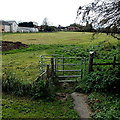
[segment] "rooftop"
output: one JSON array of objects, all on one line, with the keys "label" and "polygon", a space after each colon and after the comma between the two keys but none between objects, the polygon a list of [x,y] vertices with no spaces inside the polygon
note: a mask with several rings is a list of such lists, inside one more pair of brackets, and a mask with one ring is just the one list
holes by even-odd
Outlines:
[{"label": "rooftop", "polygon": [[0,20],[0,23],[2,23],[2,25],[9,25],[11,24],[3,20]]}]

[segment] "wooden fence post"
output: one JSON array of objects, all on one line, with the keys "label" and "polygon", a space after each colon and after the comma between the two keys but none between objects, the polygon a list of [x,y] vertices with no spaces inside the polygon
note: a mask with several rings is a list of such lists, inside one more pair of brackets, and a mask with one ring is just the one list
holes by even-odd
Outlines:
[{"label": "wooden fence post", "polygon": [[51,74],[53,78],[54,75],[54,58],[51,58]]},{"label": "wooden fence post", "polygon": [[94,52],[92,51],[90,51],[89,58],[89,67],[88,65],[89,69],[88,67],[88,72],[92,72],[93,70],[93,64]]},{"label": "wooden fence post", "polygon": [[116,60],[116,56],[114,56],[113,64],[113,68],[115,68]]}]

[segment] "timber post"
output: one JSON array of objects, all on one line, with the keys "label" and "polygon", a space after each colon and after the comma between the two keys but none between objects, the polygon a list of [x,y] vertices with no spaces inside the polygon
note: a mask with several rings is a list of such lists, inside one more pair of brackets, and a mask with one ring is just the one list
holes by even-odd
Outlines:
[{"label": "timber post", "polygon": [[89,54],[90,52],[89,57],[89,61],[88,72],[92,72],[93,70],[93,61],[94,55],[94,51],[90,51]]},{"label": "timber post", "polygon": [[51,76],[54,77],[54,58],[51,58]]}]

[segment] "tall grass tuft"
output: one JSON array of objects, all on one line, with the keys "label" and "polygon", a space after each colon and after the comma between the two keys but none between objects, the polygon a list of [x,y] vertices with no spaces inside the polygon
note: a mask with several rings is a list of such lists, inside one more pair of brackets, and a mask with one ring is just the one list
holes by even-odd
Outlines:
[{"label": "tall grass tuft", "polygon": [[31,92],[31,89],[32,85],[30,84],[25,84],[24,81],[23,83],[21,79],[16,77],[14,73],[15,72],[9,71],[8,70],[3,73],[3,75],[2,79],[3,77],[2,82],[2,88],[4,92],[12,93],[16,95],[21,96],[28,95],[29,96]]},{"label": "tall grass tuft", "polygon": [[27,84],[22,80],[19,78],[17,78],[15,74],[10,70],[8,71],[7,69],[3,74],[2,84],[2,88],[4,92],[10,93],[14,94],[18,96],[29,96],[33,98],[34,99],[40,98],[44,98],[53,99],[53,98],[55,94],[55,89],[54,89],[55,87],[52,81],[53,80],[49,80],[49,82],[47,82],[44,80],[40,80],[37,82],[31,83],[27,83]]}]

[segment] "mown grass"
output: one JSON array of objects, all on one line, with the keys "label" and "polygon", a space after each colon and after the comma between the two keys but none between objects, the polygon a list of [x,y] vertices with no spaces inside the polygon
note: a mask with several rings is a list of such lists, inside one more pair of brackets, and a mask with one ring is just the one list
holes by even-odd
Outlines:
[{"label": "mown grass", "polygon": [[94,41],[93,38],[93,34],[88,32],[84,33],[86,32],[54,32],[52,33],[15,33],[11,34],[11,33],[8,34],[4,33],[2,37],[3,40],[6,41],[12,41],[17,42],[17,41],[27,44],[48,44],[46,45],[55,44],[71,45],[75,44],[74,45],[82,44],[81,45],[95,44],[101,41],[106,41],[106,40],[110,42],[115,43],[118,41],[112,37],[108,35],[108,36],[105,34],[96,34],[94,37]]}]

